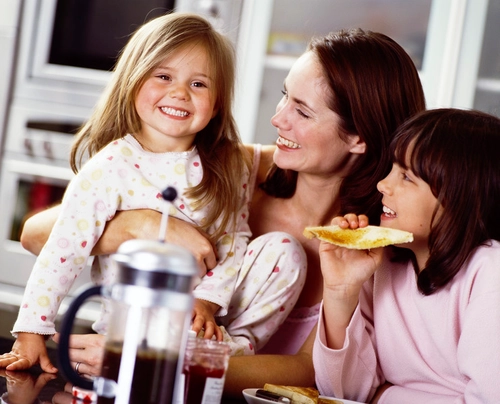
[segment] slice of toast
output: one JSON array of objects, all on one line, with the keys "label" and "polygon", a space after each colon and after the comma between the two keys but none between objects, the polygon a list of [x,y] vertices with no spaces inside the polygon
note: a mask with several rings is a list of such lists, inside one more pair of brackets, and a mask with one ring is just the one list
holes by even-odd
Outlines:
[{"label": "slice of toast", "polygon": [[320,397],[318,399],[318,404],[343,404],[343,401],[338,400],[330,398]]},{"label": "slice of toast", "polygon": [[317,389],[310,387],[301,387],[289,386],[277,385],[266,383],[264,386],[264,390],[270,391],[290,399],[292,404],[318,404],[319,393]]},{"label": "slice of toast", "polygon": [[371,226],[355,229],[343,229],[335,225],[330,226],[326,226],[306,227],[303,234],[309,238],[316,237],[321,240],[347,248],[356,249],[368,249],[382,247],[389,245],[407,243],[413,241],[413,234],[405,231],[377,226]]}]

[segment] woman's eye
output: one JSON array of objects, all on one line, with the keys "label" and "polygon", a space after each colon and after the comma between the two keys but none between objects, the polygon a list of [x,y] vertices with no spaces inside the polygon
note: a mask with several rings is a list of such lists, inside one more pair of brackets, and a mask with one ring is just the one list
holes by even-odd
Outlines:
[{"label": "woman's eye", "polygon": [[283,89],[284,90],[281,90],[282,95],[286,98],[288,97],[288,95],[287,91]]},{"label": "woman's eye", "polygon": [[305,118],[309,118],[310,117],[301,110],[297,108],[296,110],[299,115]]}]

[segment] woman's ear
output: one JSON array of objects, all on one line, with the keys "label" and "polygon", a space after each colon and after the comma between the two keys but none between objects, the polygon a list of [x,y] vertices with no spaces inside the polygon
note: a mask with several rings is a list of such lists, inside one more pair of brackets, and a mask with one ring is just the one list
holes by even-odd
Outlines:
[{"label": "woman's ear", "polygon": [[364,154],[366,151],[366,143],[357,135],[353,135],[355,136],[350,136],[350,140],[351,144],[350,152],[353,154]]}]

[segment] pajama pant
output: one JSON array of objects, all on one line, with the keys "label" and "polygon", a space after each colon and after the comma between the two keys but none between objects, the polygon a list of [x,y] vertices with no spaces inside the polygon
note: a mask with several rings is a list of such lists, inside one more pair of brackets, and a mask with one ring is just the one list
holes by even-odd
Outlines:
[{"label": "pajama pant", "polygon": [[231,355],[251,355],[264,346],[278,328],[286,319],[294,307],[305,283],[307,264],[306,254],[302,246],[295,238],[284,232],[270,232],[255,239],[249,244],[239,273],[235,291],[228,307],[228,315],[216,318],[224,335],[224,340],[231,345]]}]

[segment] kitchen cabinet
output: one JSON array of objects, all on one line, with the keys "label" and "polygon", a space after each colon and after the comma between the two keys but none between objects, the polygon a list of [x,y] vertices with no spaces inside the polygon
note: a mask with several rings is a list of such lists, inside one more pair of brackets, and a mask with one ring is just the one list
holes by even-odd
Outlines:
[{"label": "kitchen cabinet", "polygon": [[478,72],[472,77],[477,77],[471,93],[474,93],[473,108],[474,108],[500,116],[500,41],[498,40],[500,32],[499,28],[500,16],[500,0],[489,0],[488,4],[483,6],[483,11],[486,10],[486,17],[484,23],[481,51],[479,55],[478,64]]},{"label": "kitchen cabinet", "polygon": [[275,143],[276,131],[269,122],[282,95],[283,81],[294,60],[304,51],[308,40],[312,35],[321,35],[343,28],[359,27],[387,34],[403,46],[412,57],[419,71],[426,96],[428,108],[446,107],[473,108],[500,115],[500,44],[498,40],[498,25],[500,21],[500,0],[423,0],[416,2],[401,0],[249,0],[244,2],[237,50],[239,79],[237,85],[235,116],[244,142]]},{"label": "kitchen cabinet", "polygon": [[0,10],[3,10],[0,14],[0,103],[0,129],[4,127],[8,101],[10,91],[12,73],[14,66],[14,58],[18,29],[21,4],[21,0],[0,0]]}]

